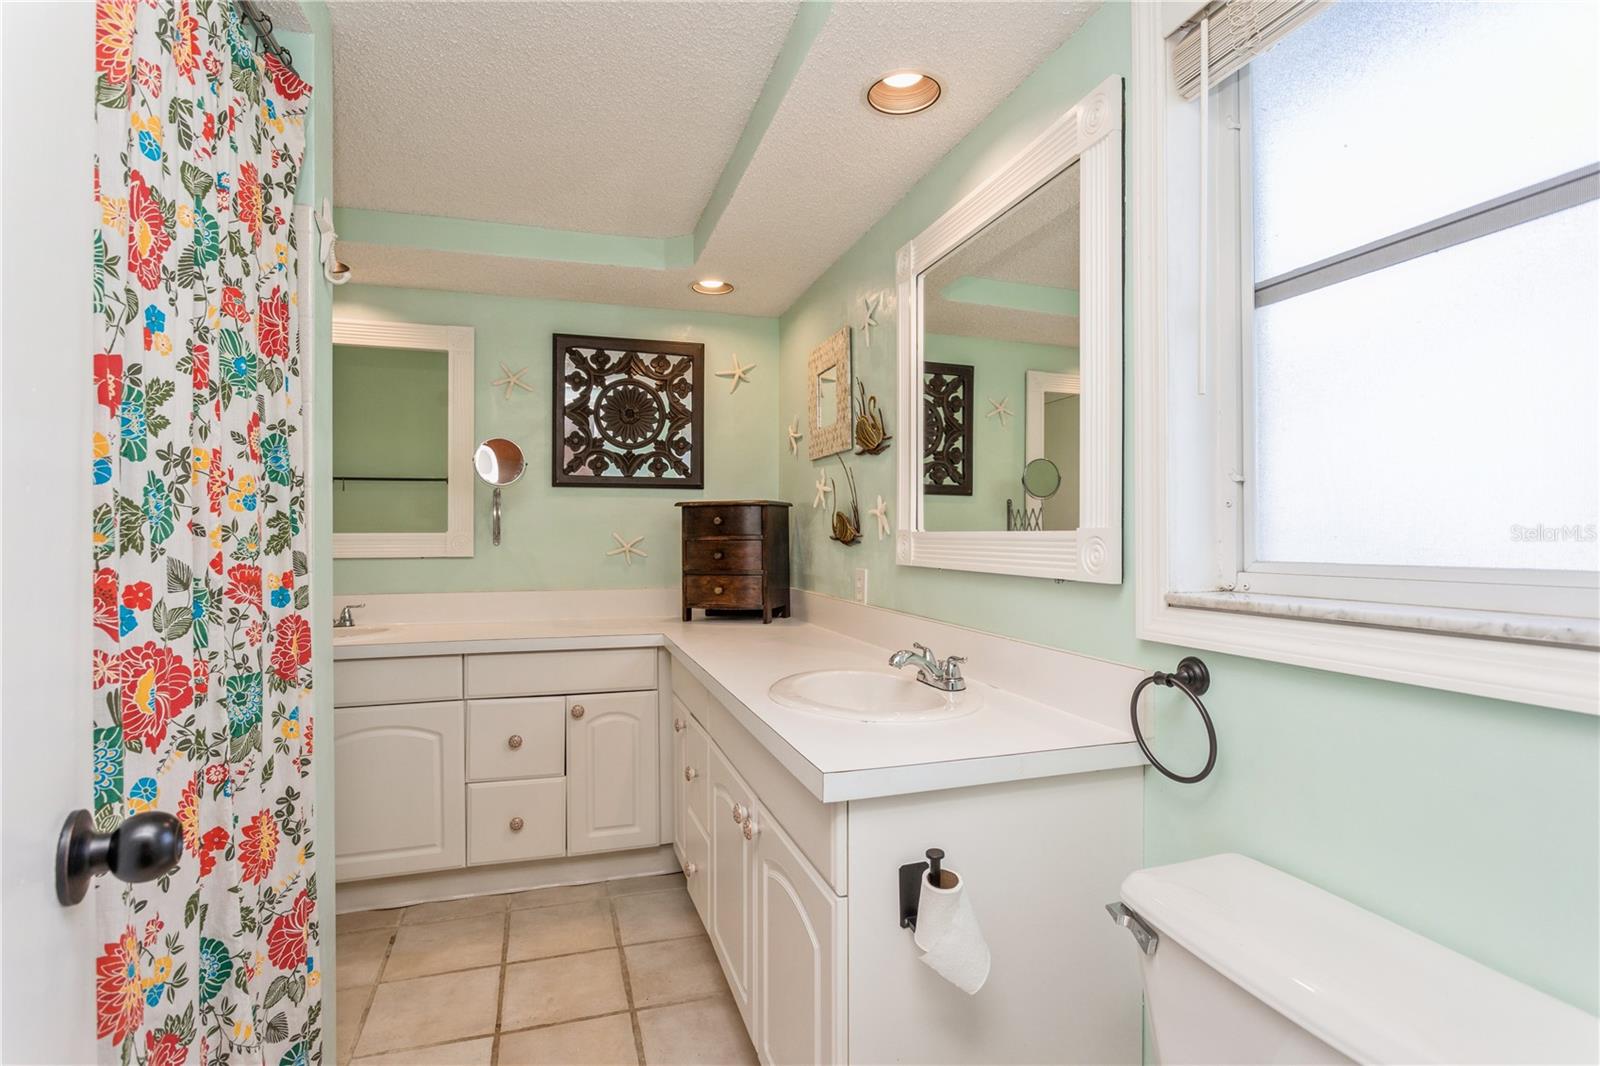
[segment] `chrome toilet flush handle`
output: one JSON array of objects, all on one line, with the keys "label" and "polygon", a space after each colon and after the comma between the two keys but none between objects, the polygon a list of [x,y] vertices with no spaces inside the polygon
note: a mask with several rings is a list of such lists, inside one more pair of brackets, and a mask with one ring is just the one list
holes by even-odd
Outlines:
[{"label": "chrome toilet flush handle", "polygon": [[1155,956],[1160,940],[1158,933],[1144,922],[1140,916],[1120,902],[1106,904],[1106,909],[1115,923],[1129,930],[1143,953],[1147,956]]}]

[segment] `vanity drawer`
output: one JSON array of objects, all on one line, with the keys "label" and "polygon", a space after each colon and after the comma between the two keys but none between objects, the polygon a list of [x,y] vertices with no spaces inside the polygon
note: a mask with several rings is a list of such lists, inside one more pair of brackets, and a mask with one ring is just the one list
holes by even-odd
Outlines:
[{"label": "vanity drawer", "polygon": [[696,506],[684,508],[684,535],[688,537],[743,536],[760,537],[762,533],[762,509],[758,506],[729,505],[725,506]]},{"label": "vanity drawer", "polygon": [[685,541],[683,566],[685,571],[704,573],[758,572],[763,569],[763,541],[756,539],[737,539],[711,538]]},{"label": "vanity drawer", "polygon": [[434,656],[430,657],[358,659],[337,660],[334,665],[334,706],[350,706],[458,700],[462,697],[462,678],[461,659],[457,656]]},{"label": "vanity drawer", "polygon": [[762,579],[760,575],[709,576],[686,574],[684,578],[684,601],[687,606],[694,607],[754,608],[762,606]]},{"label": "vanity drawer", "polygon": [[538,652],[470,655],[465,657],[465,688],[468,698],[504,696],[528,696],[649,690],[657,687],[657,654],[655,648],[628,648],[570,652]]},{"label": "vanity drawer", "polygon": [[560,697],[468,701],[467,707],[467,775],[470,780],[562,776],[565,772],[566,720],[565,699]]},{"label": "vanity drawer", "polygon": [[476,783],[467,785],[467,856],[469,866],[561,856],[566,854],[566,778],[549,778],[541,780]]}]

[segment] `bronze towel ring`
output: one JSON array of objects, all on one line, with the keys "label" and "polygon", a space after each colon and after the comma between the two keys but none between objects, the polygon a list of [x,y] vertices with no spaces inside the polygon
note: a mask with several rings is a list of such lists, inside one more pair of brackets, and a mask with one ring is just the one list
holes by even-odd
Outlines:
[{"label": "bronze towel ring", "polygon": [[[1130,703],[1130,715],[1133,732],[1141,750],[1152,765],[1167,778],[1180,783],[1196,783],[1207,777],[1213,770],[1217,755],[1217,740],[1214,726],[1205,706],[1200,698],[1209,688],[1209,670],[1198,657],[1189,656],[1181,660],[1176,670],[1170,674],[1158,671],[1140,681],[1134,690]],[[1188,697],[1200,714],[1208,736],[1208,756],[1203,768],[1195,775],[1180,775],[1168,769],[1152,753],[1142,734],[1138,718],[1138,700],[1144,689],[1152,683],[1179,689]]]}]

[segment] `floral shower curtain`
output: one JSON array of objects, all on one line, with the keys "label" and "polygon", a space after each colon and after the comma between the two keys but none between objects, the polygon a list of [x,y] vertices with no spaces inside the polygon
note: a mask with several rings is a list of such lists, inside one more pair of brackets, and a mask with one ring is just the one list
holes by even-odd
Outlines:
[{"label": "floral shower curtain", "polygon": [[101,1059],[143,1066],[320,1062],[322,1055],[313,780],[303,400],[296,320],[298,253],[292,221],[311,87],[274,58],[257,55],[227,0],[96,0],[94,391],[94,811],[102,830],[146,809],[176,813],[186,851],[176,872],[143,886],[104,882],[95,889],[104,947],[94,963]]}]

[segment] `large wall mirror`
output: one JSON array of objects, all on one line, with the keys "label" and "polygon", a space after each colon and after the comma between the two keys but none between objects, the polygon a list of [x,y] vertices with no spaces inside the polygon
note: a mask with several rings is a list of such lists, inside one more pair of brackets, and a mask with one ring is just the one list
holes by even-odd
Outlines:
[{"label": "large wall mirror", "polygon": [[900,458],[897,557],[901,564],[1112,583],[1121,581],[1122,243],[1121,82],[1110,78],[898,253],[899,424],[917,433]]},{"label": "large wall mirror", "polygon": [[332,508],[335,558],[469,556],[473,555],[473,329],[466,327],[336,320],[333,324],[333,388]]}]

